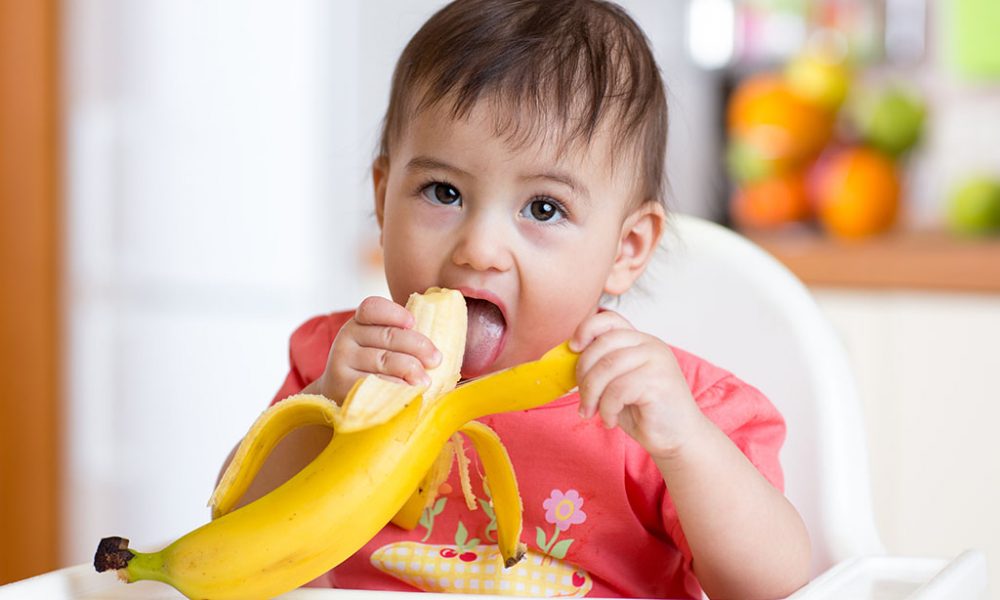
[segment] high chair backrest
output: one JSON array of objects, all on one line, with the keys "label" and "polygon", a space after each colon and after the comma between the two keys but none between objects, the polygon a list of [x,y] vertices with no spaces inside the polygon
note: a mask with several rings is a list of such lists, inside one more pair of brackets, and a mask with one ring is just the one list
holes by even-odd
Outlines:
[{"label": "high chair backrest", "polygon": [[694,217],[674,215],[654,263],[635,289],[611,307],[623,313],[635,326],[710,361],[758,388],[774,403],[786,419],[788,435],[781,453],[787,496],[798,509],[810,531],[813,553],[813,576],[847,557],[884,553],[873,517],[865,435],[860,404],[845,350],[806,288],[778,261],[745,238],[718,225]]}]

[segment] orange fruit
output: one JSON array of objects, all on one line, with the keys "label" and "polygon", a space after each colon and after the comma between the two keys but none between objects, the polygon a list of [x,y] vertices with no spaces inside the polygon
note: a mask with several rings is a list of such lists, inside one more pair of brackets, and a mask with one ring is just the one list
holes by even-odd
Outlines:
[{"label": "orange fruit", "polygon": [[800,172],[792,172],[752,182],[739,189],[735,195],[731,204],[731,215],[738,226],[744,229],[772,229],[791,223],[806,220],[812,215],[804,174]]},{"label": "orange fruit", "polygon": [[832,235],[843,238],[861,238],[884,232],[894,224],[899,211],[901,191],[901,182],[894,162],[884,154],[868,147],[854,147],[840,150],[817,164],[813,182],[819,221]]},{"label": "orange fruit", "polygon": [[831,138],[834,124],[834,114],[821,106],[804,98],[795,92],[785,79],[773,74],[753,76],[741,82],[731,97],[727,111],[727,119],[730,136],[749,140],[771,158],[802,162],[817,155]]}]

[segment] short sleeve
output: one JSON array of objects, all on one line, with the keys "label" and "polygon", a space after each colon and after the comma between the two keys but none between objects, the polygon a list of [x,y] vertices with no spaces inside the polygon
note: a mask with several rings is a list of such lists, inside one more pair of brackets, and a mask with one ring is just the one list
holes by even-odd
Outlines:
[{"label": "short sleeve", "polygon": [[335,338],[341,327],[354,316],[354,311],[345,311],[311,318],[296,329],[291,336],[289,346],[289,355],[290,369],[283,384],[270,403],[273,404],[289,396],[299,392],[322,375],[325,368],[330,349]]}]

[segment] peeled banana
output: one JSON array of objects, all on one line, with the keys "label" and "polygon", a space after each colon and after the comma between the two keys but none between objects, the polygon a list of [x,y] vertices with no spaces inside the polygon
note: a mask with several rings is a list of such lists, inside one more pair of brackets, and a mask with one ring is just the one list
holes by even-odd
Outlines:
[{"label": "peeled banana", "polygon": [[[415,295],[408,304],[417,319],[416,329],[429,336],[445,357],[437,373],[429,372],[433,383],[423,394],[399,383],[395,388],[359,381],[340,407],[320,395],[300,395],[285,399],[264,412],[245,437],[211,499],[213,521],[185,535],[158,552],[143,553],[127,548],[128,540],[116,537],[103,539],[94,558],[98,571],[114,569],[125,582],[147,579],[165,582],[189,597],[210,600],[270,598],[305,584],[351,556],[393,518],[407,520],[424,507],[420,482],[444,466],[440,451],[456,431],[463,431],[477,448],[495,503],[499,546],[505,565],[514,565],[526,551],[520,540],[521,504],[509,458],[494,431],[472,420],[489,414],[529,409],[546,403],[574,388],[577,356],[563,343],[539,359],[455,387],[464,347],[466,309],[460,292],[430,289],[428,295]],[[310,423],[332,424],[335,434],[320,455],[284,484],[258,500],[233,510],[271,449],[293,428]],[[372,386],[378,386],[374,409],[366,406]]]},{"label": "peeled banana", "polygon": [[459,380],[467,327],[467,314],[464,298],[459,291],[430,288],[423,294],[412,294],[408,300],[406,307],[414,316],[415,322],[414,329],[428,337],[442,354],[442,363],[426,372],[431,382],[426,389],[369,375],[358,380],[339,410],[334,412],[334,427],[337,432],[345,433],[371,427],[383,423],[401,410],[403,406],[422,394],[424,411],[438,398],[454,388]]}]

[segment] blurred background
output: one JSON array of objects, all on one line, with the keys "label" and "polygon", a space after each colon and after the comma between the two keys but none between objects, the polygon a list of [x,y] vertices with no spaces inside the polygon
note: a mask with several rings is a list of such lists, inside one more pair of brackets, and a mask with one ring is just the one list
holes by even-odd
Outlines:
[{"label": "blurred background", "polygon": [[[368,173],[395,59],[412,33],[442,2],[438,0],[62,0],[0,0],[0,537],[0,584],[90,559],[101,536],[128,533],[136,547],[153,547],[206,521],[208,499],[223,459],[280,386],[286,373],[288,335],[313,314],[350,307],[382,284]],[[1000,369],[1000,65],[1000,2],[990,0],[621,0],[650,37],[669,88],[671,123],[668,156],[672,209],[713,219],[744,232],[779,258],[809,285],[851,354],[865,404],[878,526],[891,554],[949,557],[971,546],[986,551],[994,578],[1000,577],[1000,401],[993,377]]]}]

